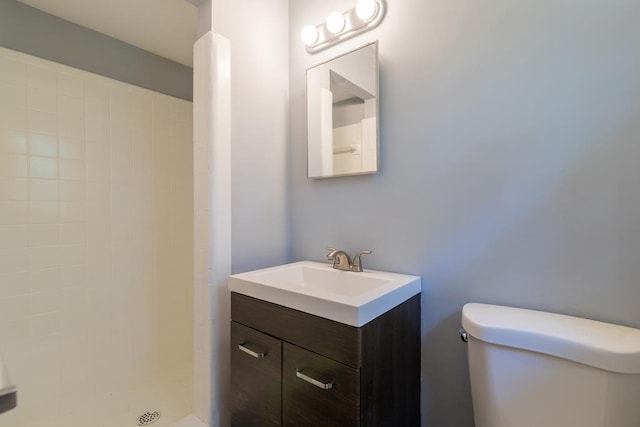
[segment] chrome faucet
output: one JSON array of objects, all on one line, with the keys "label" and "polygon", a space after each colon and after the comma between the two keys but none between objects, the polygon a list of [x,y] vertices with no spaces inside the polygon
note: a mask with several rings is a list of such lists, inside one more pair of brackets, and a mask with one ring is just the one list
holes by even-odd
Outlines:
[{"label": "chrome faucet", "polygon": [[369,250],[364,250],[360,251],[353,257],[353,261],[347,252],[331,247],[325,249],[330,252],[327,255],[327,259],[333,262],[333,268],[345,271],[359,272],[363,271],[361,256],[366,254],[370,254],[373,252]]}]

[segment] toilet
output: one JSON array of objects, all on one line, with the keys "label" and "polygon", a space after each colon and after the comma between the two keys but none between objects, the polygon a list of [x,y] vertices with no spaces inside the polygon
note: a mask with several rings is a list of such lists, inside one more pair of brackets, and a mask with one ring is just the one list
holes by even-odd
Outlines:
[{"label": "toilet", "polygon": [[640,330],[627,327],[563,315],[510,307],[473,303],[467,303],[462,310],[463,340],[467,341],[469,367],[475,423],[475,427],[640,427]]}]

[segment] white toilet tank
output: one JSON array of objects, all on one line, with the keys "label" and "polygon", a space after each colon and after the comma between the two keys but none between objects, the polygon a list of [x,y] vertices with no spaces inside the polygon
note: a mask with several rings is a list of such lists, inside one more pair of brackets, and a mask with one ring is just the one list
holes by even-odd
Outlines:
[{"label": "white toilet tank", "polygon": [[474,303],[464,305],[462,313],[462,324],[468,336],[468,354],[475,423],[475,427],[640,427],[640,330],[622,326],[562,315],[523,309]]}]

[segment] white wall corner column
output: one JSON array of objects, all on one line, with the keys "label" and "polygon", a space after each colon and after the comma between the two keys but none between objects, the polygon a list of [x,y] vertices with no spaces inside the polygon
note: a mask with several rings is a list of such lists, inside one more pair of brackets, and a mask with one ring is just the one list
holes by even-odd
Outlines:
[{"label": "white wall corner column", "polygon": [[230,43],[228,39],[209,31],[194,44],[194,206],[195,221],[194,230],[194,278],[195,282],[194,299],[195,326],[194,413],[211,426],[228,425],[229,350],[229,328],[230,314],[227,278],[231,271],[231,174],[230,141],[231,137],[230,74]]}]

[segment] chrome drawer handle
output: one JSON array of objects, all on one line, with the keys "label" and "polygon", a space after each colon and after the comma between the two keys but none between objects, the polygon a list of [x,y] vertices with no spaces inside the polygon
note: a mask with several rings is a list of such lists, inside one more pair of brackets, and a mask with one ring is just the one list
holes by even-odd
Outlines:
[{"label": "chrome drawer handle", "polygon": [[301,370],[297,369],[296,372],[296,376],[301,379],[319,388],[326,390],[330,389],[333,387],[333,383],[324,383],[306,375],[301,372]]},{"label": "chrome drawer handle", "polygon": [[238,348],[242,351],[246,353],[255,358],[262,358],[266,357],[267,353],[265,352],[257,352],[250,349],[246,347],[246,343],[238,344]]}]

